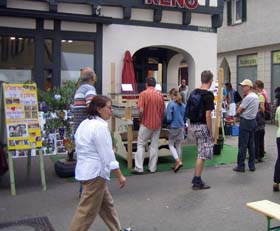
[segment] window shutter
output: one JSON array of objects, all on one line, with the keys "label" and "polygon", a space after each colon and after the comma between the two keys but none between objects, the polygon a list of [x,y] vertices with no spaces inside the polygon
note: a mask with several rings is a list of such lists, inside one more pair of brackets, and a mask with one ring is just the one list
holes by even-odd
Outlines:
[{"label": "window shutter", "polygon": [[242,22],[248,21],[247,20],[247,0],[242,0]]},{"label": "window shutter", "polygon": [[227,2],[227,23],[228,25],[232,25],[232,1],[230,0],[228,1]]}]

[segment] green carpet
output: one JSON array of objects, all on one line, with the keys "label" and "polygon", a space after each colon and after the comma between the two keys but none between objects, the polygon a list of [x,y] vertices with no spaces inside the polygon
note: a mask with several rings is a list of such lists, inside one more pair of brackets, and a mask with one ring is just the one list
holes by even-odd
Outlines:
[{"label": "green carpet", "polygon": [[[220,155],[214,155],[214,159],[207,161],[205,161],[205,166],[214,166],[235,163],[237,159],[237,155],[238,149],[239,148],[228,145],[224,145],[222,151]],[[197,146],[187,146],[183,147],[183,165],[182,169],[188,169],[193,168],[195,167],[195,163],[197,156]],[[159,172],[167,171],[171,171],[171,168],[174,164],[174,160],[172,156],[167,156],[169,157],[160,157],[158,161],[157,170]],[[132,175],[130,170],[128,169],[127,168],[127,161],[122,158],[118,156],[117,157],[118,162],[119,160],[120,167],[124,175],[127,176]],[[53,162],[66,157],[64,155],[57,155],[53,156],[49,156]],[[148,159],[146,159],[144,165],[146,173],[147,171],[147,163]],[[73,178],[67,178],[68,180],[72,181],[75,179]],[[114,177],[113,174],[112,177]]]}]

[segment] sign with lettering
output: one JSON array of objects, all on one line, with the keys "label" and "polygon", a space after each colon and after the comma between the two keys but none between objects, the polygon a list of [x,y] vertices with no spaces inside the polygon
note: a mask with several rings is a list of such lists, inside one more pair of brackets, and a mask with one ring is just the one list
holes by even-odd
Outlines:
[{"label": "sign with lettering", "polygon": [[[34,149],[42,146],[41,132],[39,124],[38,115],[37,89],[35,84],[3,84],[4,104],[6,124],[7,134],[7,138],[8,150]],[[22,152],[22,156],[26,156],[24,152]]]},{"label": "sign with lettering", "polygon": [[257,64],[257,54],[252,54],[254,55],[249,55],[239,56],[238,59],[238,66],[241,67],[252,66],[256,66]]},{"label": "sign with lettering", "polygon": [[192,10],[198,7],[198,0],[145,0],[145,4],[150,5],[155,5],[160,6],[171,7],[186,8]]},{"label": "sign with lettering", "polygon": [[273,52],[273,64],[280,64],[280,51],[276,51],[278,52]]}]

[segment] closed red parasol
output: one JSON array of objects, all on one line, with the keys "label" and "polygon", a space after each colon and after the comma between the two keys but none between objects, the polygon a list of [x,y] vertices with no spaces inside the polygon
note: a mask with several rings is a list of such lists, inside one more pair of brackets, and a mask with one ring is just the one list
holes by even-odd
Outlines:
[{"label": "closed red parasol", "polygon": [[129,51],[127,51],[125,52],[124,63],[122,73],[122,83],[125,84],[132,84],[133,91],[122,91],[122,93],[129,94],[133,94],[137,93],[137,84],[136,82],[134,68],[131,55]]}]

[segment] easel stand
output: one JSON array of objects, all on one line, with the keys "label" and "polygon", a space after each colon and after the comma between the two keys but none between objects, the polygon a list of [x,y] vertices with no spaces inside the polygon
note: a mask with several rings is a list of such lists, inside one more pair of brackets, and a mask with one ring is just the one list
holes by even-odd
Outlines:
[{"label": "easel stand", "polygon": [[[15,176],[13,161],[12,154],[10,150],[8,153],[8,157],[9,171],[10,179],[11,195],[14,196],[16,195]],[[40,169],[42,187],[42,191],[46,191],[46,184],[45,175],[44,158],[43,153],[41,149],[36,151],[40,152],[39,153]],[[27,176],[31,175],[30,174],[31,164],[31,152],[28,152],[27,161]]]}]

